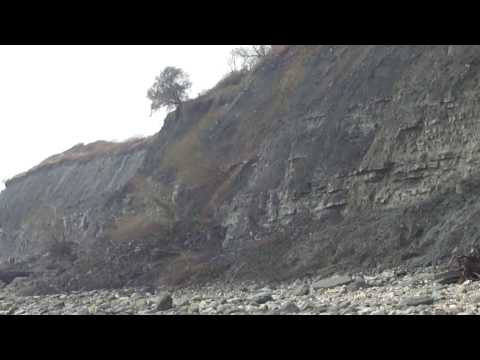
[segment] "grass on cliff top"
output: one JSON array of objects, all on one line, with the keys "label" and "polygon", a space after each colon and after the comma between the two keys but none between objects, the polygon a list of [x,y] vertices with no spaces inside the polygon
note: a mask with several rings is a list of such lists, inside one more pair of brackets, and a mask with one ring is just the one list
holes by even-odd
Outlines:
[{"label": "grass on cliff top", "polygon": [[122,142],[97,141],[86,145],[82,143],[79,144],[62,153],[51,156],[37,165],[25,172],[17,175],[12,178],[5,181],[6,186],[12,181],[16,180],[40,169],[70,161],[87,161],[97,156],[112,155],[130,151],[137,147],[149,143],[153,137],[140,138],[142,137],[135,137]]}]

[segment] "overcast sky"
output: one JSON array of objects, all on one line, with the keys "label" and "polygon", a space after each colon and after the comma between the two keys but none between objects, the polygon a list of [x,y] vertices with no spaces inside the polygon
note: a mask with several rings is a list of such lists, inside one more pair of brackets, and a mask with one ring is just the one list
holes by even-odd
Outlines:
[{"label": "overcast sky", "polygon": [[3,187],[1,181],[29,169],[51,155],[62,152],[81,142],[87,143],[99,140],[121,141],[134,136],[146,136],[157,132],[162,126],[165,112],[160,111],[150,118],[149,101],[146,97],[147,89],[153,84],[155,76],[167,65],[180,67],[188,73],[193,84],[191,96],[196,96],[200,91],[212,87],[228,70],[227,60],[229,52],[234,46],[203,45],[187,46],[181,45],[171,46],[0,46],[0,192]]}]

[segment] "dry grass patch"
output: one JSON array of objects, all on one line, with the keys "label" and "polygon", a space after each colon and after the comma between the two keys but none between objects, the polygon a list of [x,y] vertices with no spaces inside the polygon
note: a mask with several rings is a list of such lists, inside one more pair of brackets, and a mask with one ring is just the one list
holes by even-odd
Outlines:
[{"label": "dry grass patch", "polygon": [[99,156],[113,155],[128,152],[133,150],[137,147],[151,143],[152,137],[146,138],[133,138],[123,142],[117,142],[99,141],[85,145],[81,143],[62,153],[54,155],[48,158],[29,170],[23,173],[17,175],[12,178],[5,181],[6,186],[13,181],[17,180],[34,172],[41,169],[71,161],[87,161]]}]

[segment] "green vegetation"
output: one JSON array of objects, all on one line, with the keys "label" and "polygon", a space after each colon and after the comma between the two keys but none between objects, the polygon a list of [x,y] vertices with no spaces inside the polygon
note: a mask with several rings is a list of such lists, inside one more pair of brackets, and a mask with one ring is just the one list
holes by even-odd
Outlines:
[{"label": "green vegetation", "polygon": [[181,69],[169,66],[164,69],[159,76],[156,77],[155,82],[147,92],[147,96],[151,101],[151,111],[153,112],[163,107],[170,109],[178,107],[184,101],[188,99],[187,92],[190,88],[192,84],[189,79],[189,76]]}]

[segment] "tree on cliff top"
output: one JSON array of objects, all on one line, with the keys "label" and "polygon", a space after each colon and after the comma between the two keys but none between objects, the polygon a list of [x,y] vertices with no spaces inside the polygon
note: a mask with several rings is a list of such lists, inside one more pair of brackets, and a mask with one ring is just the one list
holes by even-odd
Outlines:
[{"label": "tree on cliff top", "polygon": [[181,69],[169,66],[164,69],[155,79],[155,82],[147,92],[147,96],[151,101],[151,113],[165,106],[168,110],[179,106],[184,101],[188,99],[187,91],[192,85],[187,74]]},{"label": "tree on cliff top", "polygon": [[232,72],[239,71],[248,71],[252,69],[260,60],[268,56],[271,50],[271,45],[252,45],[247,47],[242,47],[236,48],[232,50],[228,62]]}]

